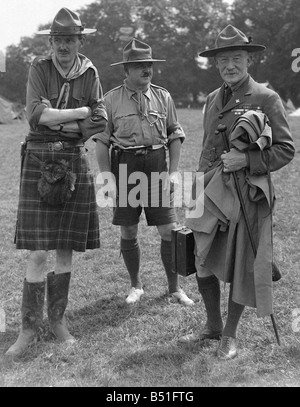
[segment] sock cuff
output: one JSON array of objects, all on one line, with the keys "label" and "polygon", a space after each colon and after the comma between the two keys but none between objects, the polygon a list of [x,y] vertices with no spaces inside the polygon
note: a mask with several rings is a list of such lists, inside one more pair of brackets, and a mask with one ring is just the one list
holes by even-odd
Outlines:
[{"label": "sock cuff", "polygon": [[124,251],[122,250],[128,251],[133,250],[139,247],[138,239],[136,238],[128,240],[126,239],[121,238],[120,247],[121,251]]}]

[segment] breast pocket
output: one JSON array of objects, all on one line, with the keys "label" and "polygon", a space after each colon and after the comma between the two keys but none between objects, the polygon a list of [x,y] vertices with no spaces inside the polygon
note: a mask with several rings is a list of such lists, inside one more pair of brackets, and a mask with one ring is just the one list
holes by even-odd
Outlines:
[{"label": "breast pocket", "polygon": [[75,83],[74,85],[73,94],[72,96],[75,102],[75,106],[78,107],[86,106],[87,105],[86,100],[82,87],[79,83],[77,84]]},{"label": "breast pocket", "polygon": [[157,130],[160,136],[167,133],[166,130],[166,118],[167,120],[166,114],[165,112],[161,112],[153,110],[149,110],[148,113],[148,119],[151,127],[155,127]]},{"label": "breast pocket", "polygon": [[137,114],[128,114],[128,115],[120,116],[116,117],[116,127],[115,125],[118,135],[118,137],[123,138],[131,139],[135,140],[135,137],[137,137],[137,135],[141,134],[142,130],[140,120]]},{"label": "breast pocket", "polygon": [[54,109],[55,108],[57,103],[58,97],[58,92],[54,91],[53,92],[49,92],[48,97],[48,98],[51,103],[51,105]]}]

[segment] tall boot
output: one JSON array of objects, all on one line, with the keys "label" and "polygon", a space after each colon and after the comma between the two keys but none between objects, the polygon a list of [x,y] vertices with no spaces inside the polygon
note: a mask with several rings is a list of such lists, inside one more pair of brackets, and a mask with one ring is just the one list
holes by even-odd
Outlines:
[{"label": "tall boot", "polygon": [[185,343],[200,342],[206,340],[220,340],[222,335],[223,325],[221,314],[220,305],[220,289],[219,280],[213,275],[206,277],[200,278],[196,273],[196,279],[198,286],[199,293],[201,294],[203,300],[207,315],[207,320],[204,326],[200,332],[194,332],[190,334],[187,334],[179,338],[179,342]]},{"label": "tall boot", "polygon": [[43,318],[43,309],[45,294],[45,282],[30,283],[29,284],[25,278],[23,286],[23,294],[21,311],[22,325],[17,341],[11,346],[5,354],[7,356],[18,357],[34,343],[36,343],[38,331],[41,326]]},{"label": "tall boot", "polygon": [[67,342],[71,344],[76,342],[76,340],[69,332],[66,324],[66,320],[64,314],[67,306],[68,300],[69,285],[70,281],[71,273],[54,274],[54,272],[47,274],[47,307],[49,323],[51,332],[53,333],[60,342]]}]

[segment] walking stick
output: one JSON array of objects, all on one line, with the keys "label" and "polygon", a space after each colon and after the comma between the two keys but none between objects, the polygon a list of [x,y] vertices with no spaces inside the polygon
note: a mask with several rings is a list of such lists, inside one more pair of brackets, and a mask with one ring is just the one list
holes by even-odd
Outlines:
[{"label": "walking stick", "polygon": [[[245,221],[247,230],[251,244],[254,255],[255,258],[257,254],[257,250],[255,242],[252,233],[248,216],[246,209],[244,200],[241,191],[236,172],[231,172],[233,176],[236,189],[241,206],[242,211]],[[227,127],[227,126],[223,124],[219,124],[217,128],[217,131],[222,133],[223,140],[226,148],[226,151],[229,152],[230,150],[229,144],[226,133]],[[271,314],[271,319],[278,345],[280,346],[280,340],[275,319],[273,314]]]}]

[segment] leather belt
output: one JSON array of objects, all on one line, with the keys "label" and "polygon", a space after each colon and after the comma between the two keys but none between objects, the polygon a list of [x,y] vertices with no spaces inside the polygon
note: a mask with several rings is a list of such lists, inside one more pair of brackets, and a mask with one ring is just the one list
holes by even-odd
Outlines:
[{"label": "leather belt", "polygon": [[38,142],[28,141],[26,144],[26,149],[31,150],[43,150],[54,151],[58,151],[75,148],[83,147],[84,145],[85,144],[81,141],[73,142],[64,141],[46,142]]},{"label": "leather belt", "polygon": [[150,146],[147,146],[132,148],[123,149],[117,146],[115,146],[112,148],[120,153],[127,153],[135,155],[144,155],[148,154],[148,152],[160,150],[165,145],[154,145]]}]

